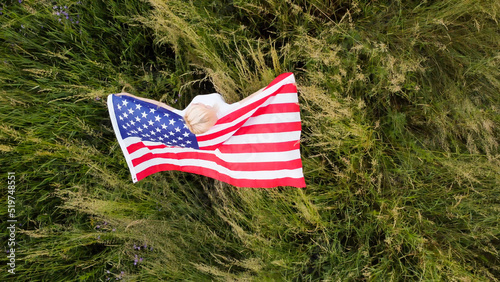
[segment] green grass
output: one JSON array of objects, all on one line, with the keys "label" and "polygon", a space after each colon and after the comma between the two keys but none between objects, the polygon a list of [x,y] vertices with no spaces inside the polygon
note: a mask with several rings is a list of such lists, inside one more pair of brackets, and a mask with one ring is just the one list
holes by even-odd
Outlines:
[{"label": "green grass", "polygon": [[[1,272],[2,281],[104,281],[117,278],[129,281],[186,280],[316,281],[373,280],[392,281],[425,280],[498,281],[500,276],[500,162],[499,158],[500,108],[500,4],[496,1],[457,0],[453,1],[210,1],[110,0],[63,1],[7,0],[0,4],[0,158],[3,188],[7,186],[7,171],[16,172],[16,214],[19,224],[16,232],[16,275]],[[111,126],[104,98],[109,94],[124,91],[184,108],[195,95],[219,92],[231,103],[245,97],[284,72],[293,72],[297,80],[303,128],[301,150],[307,188],[241,189],[199,175],[162,171],[133,185],[126,164]],[[3,247],[7,251],[7,189],[2,189],[1,227]],[[67,21],[58,6],[66,6]],[[0,260],[5,267],[6,254]]]}]

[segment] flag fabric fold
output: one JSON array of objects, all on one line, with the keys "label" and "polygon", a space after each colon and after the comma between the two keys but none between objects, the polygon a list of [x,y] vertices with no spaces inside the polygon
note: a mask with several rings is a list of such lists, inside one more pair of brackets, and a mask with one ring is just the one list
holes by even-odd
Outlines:
[{"label": "flag fabric fold", "polygon": [[231,111],[222,116],[210,130],[202,134],[196,135],[189,131],[180,113],[128,96],[117,96],[113,94],[108,96],[108,107],[113,128],[128,165],[134,183],[150,175],[160,171],[175,170],[199,174],[225,182],[238,187],[267,188],[282,186],[305,187],[300,150],[301,121],[294,75],[289,72],[277,77],[262,91],[243,103],[231,104]]}]

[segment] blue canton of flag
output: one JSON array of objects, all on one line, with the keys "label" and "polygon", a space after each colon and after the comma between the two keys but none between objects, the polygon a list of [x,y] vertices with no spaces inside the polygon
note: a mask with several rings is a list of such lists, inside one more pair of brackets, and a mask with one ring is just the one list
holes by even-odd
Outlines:
[{"label": "blue canton of flag", "polygon": [[129,137],[139,137],[142,141],[159,142],[168,146],[175,146],[179,147],[199,149],[198,143],[196,137],[187,127],[183,118],[179,115],[162,107],[157,106],[150,103],[127,96],[119,96],[113,95],[113,105],[117,123],[123,140]]}]

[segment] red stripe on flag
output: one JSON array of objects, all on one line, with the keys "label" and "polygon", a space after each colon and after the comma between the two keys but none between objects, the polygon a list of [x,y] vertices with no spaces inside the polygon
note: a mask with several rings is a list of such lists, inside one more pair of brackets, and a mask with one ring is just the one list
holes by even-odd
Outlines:
[{"label": "red stripe on flag", "polygon": [[[131,154],[136,151],[144,147],[145,145],[141,142],[137,142],[139,143],[135,143],[128,146],[127,149],[128,153]],[[163,145],[163,146],[167,147],[164,145]]]},{"label": "red stripe on flag", "polygon": [[[267,106],[259,108],[250,118],[253,117],[264,114],[280,113],[291,112],[299,112],[300,108],[297,104],[293,103],[287,103],[285,104],[271,104]],[[201,136],[197,136],[198,142],[206,141],[214,139],[231,132],[241,127],[248,119],[246,119],[234,125],[216,132],[206,135]]]},{"label": "red stripe on flag", "polygon": [[301,131],[301,122],[289,122],[287,123],[264,124],[258,124],[247,126],[242,127],[235,132],[233,136],[249,134],[264,133],[277,133],[282,132]]},{"label": "red stripe on flag", "polygon": [[242,126],[247,120],[247,119],[244,120],[236,124],[235,125],[207,135],[199,136],[196,137],[198,142],[206,141],[214,139],[231,132]]},{"label": "red stripe on flag", "polygon": [[266,89],[273,86],[274,85],[280,82],[284,79],[293,74],[292,72],[287,72],[289,73],[285,73],[281,74],[272,81],[265,89]]},{"label": "red stripe on flag", "polygon": [[298,150],[300,145],[299,141],[290,141],[286,142],[271,143],[259,144],[251,144],[251,146],[244,144],[221,145],[217,147],[221,153],[254,153],[277,152],[283,152],[287,151]]},{"label": "red stripe on flag", "polygon": [[264,114],[281,113],[295,112],[299,112],[300,110],[300,106],[294,103],[287,103],[285,104],[271,104],[267,106],[259,108],[252,116],[253,117]]},{"label": "red stripe on flag", "polygon": [[274,94],[294,93],[298,92],[297,91],[297,88],[295,84],[290,83],[288,84],[283,85],[274,92]]},{"label": "red stripe on flag", "polygon": [[271,97],[275,96],[279,94],[292,93],[296,93],[297,91],[295,84],[287,84],[282,86],[273,93],[262,98],[233,112],[225,116],[218,120],[216,124],[230,123],[231,122],[238,118],[259,107],[266,101]]},{"label": "red stripe on flag", "polygon": [[147,153],[142,156],[131,160],[134,167],[144,162],[158,158],[179,160],[182,159],[191,159],[211,161],[232,171],[269,171],[287,169],[297,169],[302,167],[301,159],[297,159],[288,161],[262,162],[250,162],[246,163],[234,162],[227,162],[223,160],[211,153],[191,152],[178,152],[176,153]]},{"label": "red stripe on flag", "polygon": [[[211,146],[200,147],[200,150],[208,151],[212,151],[218,148],[221,153],[251,153],[274,152],[278,152],[289,151],[299,149],[300,141],[289,141],[285,142],[269,143],[255,144],[251,144],[251,147],[247,144],[236,144],[224,145],[226,144],[219,145],[219,144]],[[137,142],[139,143],[132,144],[127,147],[128,154],[131,154],[140,149],[145,148],[151,150],[155,149],[176,148],[172,146],[163,145],[158,145],[150,146],[146,145],[142,142]],[[251,133],[257,133],[256,131]],[[251,151],[248,150],[251,148]]]},{"label": "red stripe on flag", "polygon": [[152,145],[148,146],[144,144],[145,143],[139,141],[139,142],[129,145],[127,148],[128,153],[131,154],[138,150],[143,148],[147,148],[151,150],[154,149],[173,148],[175,147],[173,146],[169,146],[162,144],[156,145]]},{"label": "red stripe on flag", "polygon": [[[263,98],[243,107],[219,119],[216,123],[216,125],[219,124],[230,123],[237,119],[238,118],[259,107],[267,100],[270,96],[267,96]],[[270,95],[274,95],[276,94],[274,94]]]},{"label": "red stripe on flag", "polygon": [[193,173],[213,178],[230,184],[239,187],[249,187],[272,188],[279,186],[290,186],[300,188],[306,187],[304,178],[290,178],[290,177],[265,180],[260,179],[236,179],[221,173],[215,170],[207,168],[194,166],[182,166],[167,164],[163,164],[150,167],[141,172],[136,174],[138,182],[149,175],[162,171],[175,170]]}]

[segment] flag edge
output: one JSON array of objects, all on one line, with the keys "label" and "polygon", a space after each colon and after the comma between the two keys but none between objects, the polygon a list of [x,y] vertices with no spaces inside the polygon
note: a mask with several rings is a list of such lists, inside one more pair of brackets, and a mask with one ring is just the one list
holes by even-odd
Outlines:
[{"label": "flag edge", "polygon": [[107,103],[108,109],[110,116],[111,122],[116,136],[121,149],[124,156],[130,172],[133,183],[134,183],[138,182],[137,177],[137,175],[132,164],[132,161],[128,153],[126,144],[124,142],[119,129],[116,118],[113,101],[114,94],[109,94],[111,95],[108,95]]}]

